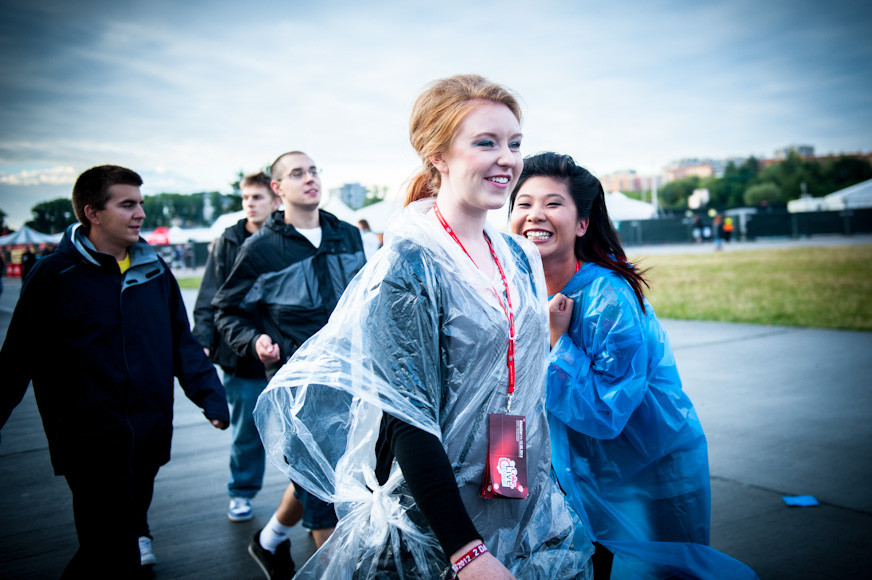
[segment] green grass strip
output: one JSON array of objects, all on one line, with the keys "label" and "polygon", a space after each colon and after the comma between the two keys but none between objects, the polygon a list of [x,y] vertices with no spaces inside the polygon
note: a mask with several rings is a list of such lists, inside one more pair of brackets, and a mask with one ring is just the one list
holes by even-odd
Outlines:
[{"label": "green grass strip", "polygon": [[643,268],[650,268],[648,275],[651,287],[648,297],[659,317],[668,318],[854,330],[872,330],[872,245],[845,245],[771,250],[729,251],[700,254],[654,255],[644,257],[639,264]]}]

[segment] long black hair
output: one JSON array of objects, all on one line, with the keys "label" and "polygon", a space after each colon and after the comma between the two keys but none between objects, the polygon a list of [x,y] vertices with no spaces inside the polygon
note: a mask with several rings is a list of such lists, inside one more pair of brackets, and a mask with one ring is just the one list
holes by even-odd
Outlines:
[{"label": "long black hair", "polygon": [[642,272],[627,260],[618,235],[607,213],[604,190],[599,180],[587,170],[576,164],[572,157],[551,152],[544,152],[525,158],[522,173],[510,197],[509,210],[513,210],[516,197],[523,184],[531,177],[542,176],[554,178],[567,184],[569,192],[576,206],[578,218],[589,218],[588,229],[583,236],[576,238],[574,250],[576,258],[585,262],[592,262],[615,272],[624,278],[631,286],[638,300],[643,312],[645,312],[643,286],[650,287]]}]

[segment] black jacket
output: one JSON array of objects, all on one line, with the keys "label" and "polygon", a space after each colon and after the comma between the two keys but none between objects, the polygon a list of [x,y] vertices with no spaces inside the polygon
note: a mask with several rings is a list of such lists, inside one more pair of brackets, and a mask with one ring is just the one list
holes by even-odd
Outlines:
[{"label": "black jacket", "polygon": [[230,421],[224,390],[214,368],[191,333],[179,286],[163,261],[143,239],[129,248],[131,267],[122,275],[114,257],[97,252],[75,224],[68,228],[57,250],[37,263],[22,288],[0,356],[3,377],[0,392],[0,427],[4,424],[32,381],[56,475],[95,461],[130,465],[130,461],[158,466],[169,461],[172,430],[174,376],[178,377],[187,397],[203,409],[207,418]]},{"label": "black jacket", "polygon": [[226,341],[238,355],[256,357],[255,343],[261,334],[268,334],[280,347],[281,363],[267,367],[268,374],[272,373],[295,352],[297,348],[325,324],[348,283],[366,262],[360,234],[356,227],[341,221],[328,212],[320,211],[321,243],[317,249],[291,225],[285,224],[283,212],[279,211],[272,214],[262,229],[244,242],[230,274],[215,296],[213,303],[217,310],[216,324]]},{"label": "black jacket", "polygon": [[193,330],[194,335],[210,352],[210,359],[226,372],[247,378],[265,378],[264,366],[257,357],[241,357],[234,352],[219,333],[215,321],[216,308],[212,305],[212,301],[219,288],[227,278],[234,264],[240,248],[245,240],[252,235],[245,228],[247,221],[244,217],[228,229],[216,240],[208,258],[193,313],[195,323]]}]

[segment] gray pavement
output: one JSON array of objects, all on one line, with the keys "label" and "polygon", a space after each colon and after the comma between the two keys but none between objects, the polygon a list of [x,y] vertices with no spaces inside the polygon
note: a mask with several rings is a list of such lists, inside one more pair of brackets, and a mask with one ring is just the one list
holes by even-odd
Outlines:
[{"label": "gray pavement", "polygon": [[[872,333],[691,321],[665,320],[685,387],[696,406],[708,438],[712,484],[712,546],[748,564],[764,579],[866,578],[872,574],[872,370]],[[269,467],[265,487],[254,503],[255,520],[242,524],[230,524],[225,517],[229,434],[211,429],[197,409],[177,390],[173,460],[159,472],[150,519],[158,562],[154,569],[156,578],[252,579],[262,577],[244,550],[250,536],[269,519],[286,484],[283,475]],[[31,389],[2,432],[0,452],[0,578],[55,578],[76,549],[69,494],[63,479],[52,476],[47,450]],[[5,334],[19,283],[5,279],[6,288],[0,299],[0,327]],[[311,553],[312,542],[304,530],[294,529],[294,557],[299,563]],[[729,246],[726,251],[804,245],[805,241],[774,240]],[[815,495],[821,506],[802,508],[784,506],[782,495]],[[651,246],[628,250],[634,256],[661,251],[712,251],[712,248]],[[872,243],[872,236],[830,240],[813,239],[809,244]],[[185,291],[185,299],[190,308],[196,292]],[[49,336],[44,347],[50,364],[51,341]]]}]

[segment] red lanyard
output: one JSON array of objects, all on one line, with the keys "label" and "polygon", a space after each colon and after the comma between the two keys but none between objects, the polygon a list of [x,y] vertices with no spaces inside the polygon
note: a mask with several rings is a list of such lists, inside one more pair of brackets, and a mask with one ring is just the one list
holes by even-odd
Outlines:
[{"label": "red lanyard", "polygon": [[[502,309],[508,320],[510,333],[509,340],[507,361],[509,376],[508,392],[509,396],[509,406],[515,389],[515,363],[514,359],[515,349],[515,325],[509,287],[506,276],[489,238],[485,232],[482,232],[484,236],[502,279],[506,294],[506,304],[504,304],[498,292],[492,287],[494,293]],[[445,220],[437,206],[439,205],[434,205],[434,211],[439,221],[445,230],[461,248],[475,265],[475,262],[453,230]]]}]

